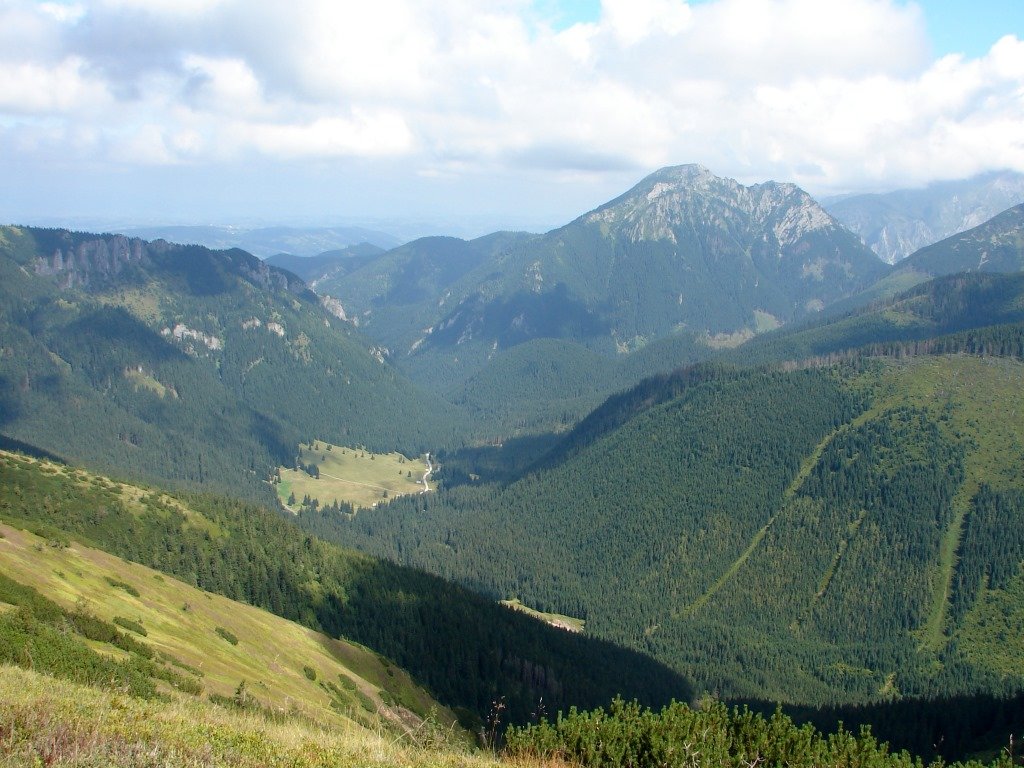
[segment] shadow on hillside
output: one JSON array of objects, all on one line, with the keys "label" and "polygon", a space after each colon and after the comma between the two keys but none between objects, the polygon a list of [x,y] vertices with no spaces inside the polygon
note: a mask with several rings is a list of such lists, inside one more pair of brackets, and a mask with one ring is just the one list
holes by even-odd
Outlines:
[{"label": "shadow on hillside", "polygon": [[327,632],[371,647],[407,670],[444,705],[467,707],[486,720],[495,702],[505,700],[505,722],[526,723],[535,717],[539,708],[549,717],[573,705],[586,709],[607,705],[617,694],[657,708],[674,699],[687,702],[694,692],[690,683],[672,670],[646,656],[591,637],[557,629],[438,578],[390,563],[367,561],[353,565],[344,599],[329,593],[317,608],[317,619]]},{"label": "shadow on hillside", "polygon": [[498,445],[489,445],[465,448],[440,454],[438,458],[442,466],[440,479],[446,487],[477,483],[504,485],[515,481],[562,440],[564,436],[550,433],[543,433],[509,439]]},{"label": "shadow on hillside", "polygon": [[56,463],[64,464],[65,460],[61,457],[28,443],[6,435],[0,434],[0,449],[24,454],[39,459],[44,459],[52,461]]}]

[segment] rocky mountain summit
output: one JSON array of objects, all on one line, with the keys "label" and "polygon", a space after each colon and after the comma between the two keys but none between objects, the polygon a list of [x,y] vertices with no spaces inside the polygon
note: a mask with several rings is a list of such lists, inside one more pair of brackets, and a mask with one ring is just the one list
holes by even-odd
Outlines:
[{"label": "rocky mountain summit", "polygon": [[665,168],[649,176],[627,193],[584,217],[586,223],[616,223],[632,241],[667,239],[678,243],[674,230],[682,226],[696,228],[720,223],[736,233],[772,235],[782,257],[784,249],[794,246],[800,238],[814,231],[832,231],[840,226],[808,194],[794,184],[771,182],[746,187],[731,179],[717,177],[703,166],[694,164]]},{"label": "rocky mountain summit", "polygon": [[[620,351],[681,330],[711,334],[752,333],[814,311],[864,285],[885,271],[879,259],[819,206],[806,192],[791,184],[768,182],[750,187],[716,176],[699,164],[661,169],[621,196],[557,230],[509,249],[494,265],[485,266],[479,286],[467,299],[485,315],[488,303],[522,303],[524,312],[504,311],[491,315],[511,318],[519,329],[530,328],[532,337],[565,335],[558,329],[545,328],[544,318],[557,314],[539,296],[577,307],[571,329],[584,328],[610,337]],[[466,320],[465,300],[439,324],[447,329]],[[516,292],[532,294],[530,301],[515,301]],[[458,331],[447,336],[465,340],[466,334]],[[585,313],[592,321],[580,322]],[[501,342],[500,334],[488,340]]]}]

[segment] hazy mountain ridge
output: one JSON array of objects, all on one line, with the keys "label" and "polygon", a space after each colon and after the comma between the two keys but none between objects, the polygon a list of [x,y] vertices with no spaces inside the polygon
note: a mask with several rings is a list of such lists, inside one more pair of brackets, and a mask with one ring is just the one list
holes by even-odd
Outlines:
[{"label": "hazy mountain ridge", "polygon": [[923,189],[899,190],[883,194],[856,195],[825,204],[829,212],[866,242],[886,263],[895,264],[916,251],[950,236],[979,225],[1007,209],[1024,202],[1024,174],[1005,171],[987,174],[964,180],[934,183]]},{"label": "hazy mountain ridge", "polygon": [[[423,323],[435,317],[437,307],[443,307],[453,294],[459,295],[461,282],[473,274],[475,269],[488,263],[511,243],[536,236],[525,233],[508,233],[498,232],[468,241],[452,237],[432,236],[418,239],[387,252],[343,277],[322,277],[317,282],[318,290],[335,295],[348,306],[360,323],[372,329],[397,354],[405,354],[423,331]],[[388,312],[393,304],[397,312]]]},{"label": "hazy mountain ridge", "polygon": [[1024,203],[1006,210],[973,228],[921,249],[898,265],[896,274],[907,269],[931,275],[951,274],[958,272],[1012,272],[1024,270]]},{"label": "hazy mountain ridge", "polygon": [[297,275],[315,290],[318,282],[333,277],[345,274],[364,265],[385,252],[386,250],[368,242],[339,249],[326,251],[313,256],[305,256],[282,253],[275,254],[266,258],[266,263],[293,273]]},{"label": "hazy mountain ridge", "polygon": [[401,239],[387,233],[361,227],[286,227],[174,226],[135,227],[125,229],[123,234],[148,240],[164,239],[178,243],[199,245],[213,249],[241,248],[259,257],[264,258],[283,252],[303,256],[313,256],[331,250],[367,243],[383,248],[393,248],[401,243]]}]

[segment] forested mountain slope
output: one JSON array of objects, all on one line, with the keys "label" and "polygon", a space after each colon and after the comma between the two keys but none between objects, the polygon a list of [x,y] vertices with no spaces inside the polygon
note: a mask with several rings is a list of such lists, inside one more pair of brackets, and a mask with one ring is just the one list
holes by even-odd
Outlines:
[{"label": "forested mountain slope", "polygon": [[1015,272],[1024,269],[1024,203],[1009,209],[969,230],[919,250],[900,264],[900,271],[907,269],[931,275],[939,275],[970,271],[993,272]]},{"label": "forested mountain slope", "polygon": [[908,289],[843,312],[838,306],[819,315],[754,337],[737,346],[717,350],[691,335],[679,334],[652,343],[635,352],[611,360],[572,341],[549,339],[532,340],[496,355],[488,365],[447,395],[451,401],[468,411],[480,437],[497,437],[544,428],[572,428],[616,391],[630,389],[646,377],[703,361],[742,366],[842,355],[866,345],[905,341],[924,341],[935,336],[1000,323],[1024,321],[1024,273],[972,272],[944,276],[920,282]]},{"label": "forested mountain slope", "polygon": [[338,296],[353,316],[397,355],[406,354],[423,333],[423,328],[435,321],[439,310],[443,312],[450,295],[461,290],[461,282],[480,267],[489,268],[503,251],[517,243],[531,240],[536,236],[525,233],[499,232],[468,241],[453,237],[434,236],[421,238],[388,251],[350,274],[324,278],[319,281],[318,290]]},{"label": "forested mountain slope", "polygon": [[506,716],[523,723],[542,698],[549,711],[573,705],[596,706],[620,693],[654,703],[689,697],[692,689],[683,678],[645,656],[590,638],[555,629],[435,577],[383,562],[312,538],[281,516],[262,507],[204,495],[172,495],[99,477],[76,469],[0,451],[0,520],[15,527],[26,526],[58,544],[70,539],[168,573],[190,584],[267,610],[330,635],[361,643],[393,660],[447,705],[464,707],[476,717],[485,718],[495,701],[504,701]]},{"label": "forested mountain slope", "polygon": [[743,366],[841,355],[866,345],[905,341],[923,341],[936,336],[998,323],[1012,323],[1024,320],[1024,273],[974,272],[949,275],[918,282],[925,275],[914,272],[916,285],[887,297],[859,303],[858,308],[842,311],[839,305],[818,315],[756,336],[735,347],[716,349],[689,334],[678,334],[654,342],[637,351],[611,360],[567,340],[542,339],[528,342],[496,355],[490,363],[447,397],[470,413],[481,436],[505,436],[544,427],[572,428],[613,393],[632,388],[645,377],[704,361]]},{"label": "forested mountain slope", "polygon": [[[915,345],[893,343],[887,357],[792,371],[717,371],[666,380],[667,394],[654,384],[608,429],[598,428],[560,456],[510,484],[469,483],[450,488],[436,497],[402,500],[351,519],[310,518],[306,524],[367,549],[451,577],[498,597],[516,596],[533,607],[586,618],[588,632],[643,650],[723,695],[760,697],[806,703],[873,701],[900,695],[1012,690],[1024,685],[1018,653],[998,641],[1024,609],[1022,590],[1024,467],[1024,331],[1014,325],[968,332],[931,345],[933,349],[962,355],[914,355]],[[974,356],[994,349],[1007,357]]]},{"label": "forested mountain slope", "polygon": [[80,463],[118,473],[269,498],[265,483],[276,465],[290,461],[298,442],[316,437],[379,449],[428,450],[452,441],[461,419],[453,408],[418,391],[344,321],[331,314],[298,278],[240,251],[211,251],[204,248],[52,230],[5,227],[0,232],[0,430],[7,437]]},{"label": "forested mountain slope", "polygon": [[723,351],[715,356],[719,360],[739,364],[755,364],[805,359],[840,354],[868,345],[927,340],[936,336],[997,324],[1024,322],[1024,272],[1013,272],[1006,274],[972,272],[939,277],[917,285],[893,296],[844,313],[833,312],[815,321],[794,325],[761,335],[732,350]]}]

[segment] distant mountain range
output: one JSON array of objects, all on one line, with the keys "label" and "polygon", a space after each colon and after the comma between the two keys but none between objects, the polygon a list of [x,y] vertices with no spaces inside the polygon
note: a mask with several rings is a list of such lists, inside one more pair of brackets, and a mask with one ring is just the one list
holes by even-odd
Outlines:
[{"label": "distant mountain range", "polygon": [[300,256],[314,256],[327,251],[341,249],[366,243],[385,249],[393,248],[402,243],[400,239],[388,233],[360,227],[330,227],[302,228],[281,226],[253,228],[218,226],[150,226],[124,229],[123,234],[148,240],[164,239],[175,243],[200,245],[213,249],[240,248],[262,258],[284,253]]},{"label": "distant mountain range", "polygon": [[[374,256],[367,246],[306,259],[276,256],[271,262],[299,272],[339,312],[387,350],[391,360],[416,382],[471,410],[478,425],[499,433],[512,422],[526,429],[571,423],[611,392],[657,371],[709,357],[717,349],[734,346],[775,327],[810,320],[819,310],[832,315],[896,293],[930,277],[972,269],[987,258],[985,269],[1013,269],[974,248],[987,238],[1012,239],[1012,232],[997,236],[992,228],[971,235],[972,243],[954,247],[960,255],[929,266],[938,250],[954,246],[937,244],[893,269],[883,263],[797,186],[772,182],[746,187],[695,164],[659,170],[616,199],[548,234],[496,233],[470,241],[439,237],[423,238]],[[974,201],[999,199],[994,190],[1012,188],[1013,174],[1003,174],[931,190],[931,198],[940,209],[969,187]],[[894,194],[892,200],[918,199],[909,192]]]},{"label": "distant mountain range", "polygon": [[858,235],[887,263],[894,264],[921,248],[982,223],[1008,208],[1024,202],[1024,174],[1005,171],[981,175],[970,179],[935,183],[921,189],[900,190],[884,194],[857,195],[826,203],[826,209],[845,226]]},{"label": "distant mountain range", "polygon": [[306,256],[287,253],[279,253],[265,258],[266,263],[279,268],[287,270],[299,276],[313,288],[321,281],[346,274],[368,263],[385,252],[385,249],[373,244],[365,242],[360,244],[323,252],[313,256]]},{"label": "distant mountain range", "polygon": [[[805,322],[821,311],[830,316],[894,294],[928,278],[976,268],[1006,270],[1019,268],[1019,213],[1008,212],[970,233],[933,245],[891,269],[798,187],[772,182],[746,187],[695,164],[659,170],[619,197],[549,234],[497,233],[469,241],[443,237],[424,238],[387,250],[366,242],[305,257],[277,252],[262,263],[242,253],[108,236],[59,234],[59,230],[24,230],[8,239],[34,266],[34,278],[49,278],[50,290],[84,292],[107,307],[119,306],[158,331],[178,325],[208,338],[225,340],[224,306],[209,320],[216,296],[258,276],[259,289],[237,305],[238,322],[272,322],[260,292],[284,284],[330,326],[303,332],[306,339],[336,331],[360,342],[394,377],[400,371],[438,404],[442,397],[455,407],[449,423],[469,415],[482,437],[570,425],[612,392],[659,371],[707,358],[775,327]],[[303,429],[316,422],[311,411],[290,423]],[[375,427],[357,428],[348,420],[350,434],[384,434]],[[247,361],[266,371],[267,355]],[[436,405],[416,413],[442,414],[446,406]],[[310,355],[331,346],[313,342]],[[222,353],[207,349],[203,355],[214,359]],[[327,382],[316,386],[328,397]],[[15,274],[11,288],[25,279]]]},{"label": "distant mountain range", "polygon": [[1024,270],[1024,203],[1004,211],[975,227],[921,249],[897,265],[896,274],[912,271],[930,276],[944,275],[959,272],[988,272],[1003,273]]}]

